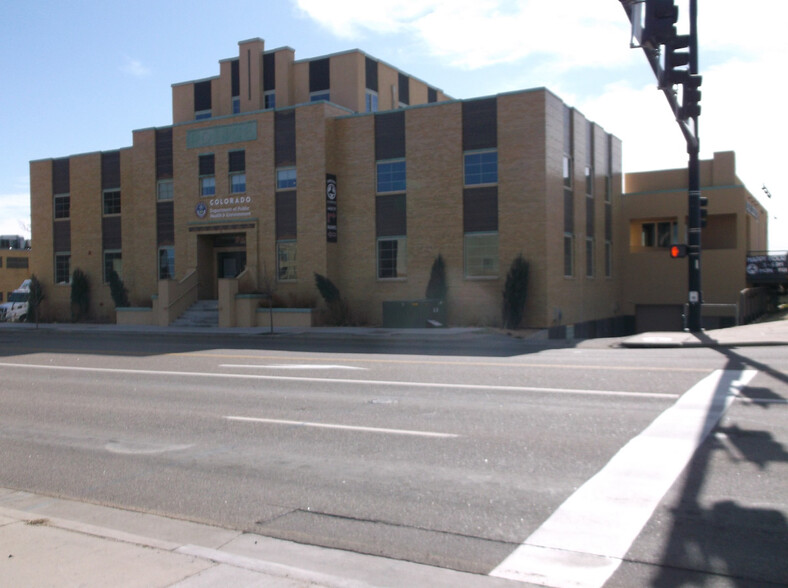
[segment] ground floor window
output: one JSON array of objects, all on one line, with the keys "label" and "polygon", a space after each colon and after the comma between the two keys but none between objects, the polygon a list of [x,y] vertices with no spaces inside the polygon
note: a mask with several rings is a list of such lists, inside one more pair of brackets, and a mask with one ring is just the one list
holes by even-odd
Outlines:
[{"label": "ground floor window", "polygon": [[175,275],[174,266],[174,246],[165,246],[158,249],[158,279],[174,279]]},{"label": "ground floor window", "polygon": [[406,244],[407,240],[405,236],[388,236],[378,238],[377,245],[377,264],[378,266],[377,275],[379,279],[403,278],[407,277],[407,253]]},{"label": "ground floor window", "polygon": [[294,240],[282,240],[277,242],[277,279],[280,281],[291,281],[297,279],[297,242]]},{"label": "ground floor window", "polygon": [[117,250],[108,250],[104,252],[104,273],[103,277],[104,283],[109,283],[110,279],[109,278],[112,271],[113,271],[122,279],[122,258],[121,251]]},{"label": "ground floor window", "polygon": [[639,245],[642,247],[661,248],[668,248],[670,245],[678,242],[678,225],[677,221],[671,220],[664,221],[642,222],[640,228],[640,241]]},{"label": "ground floor window", "polygon": [[482,233],[466,233],[464,237],[464,271],[466,277],[497,277],[499,273],[499,254],[498,252],[499,236],[497,232],[484,232]]},{"label": "ground floor window", "polygon": [[564,277],[572,277],[574,274],[574,236],[570,233],[564,233]]},{"label": "ground floor window", "polygon": [[59,252],[55,254],[55,284],[66,284],[70,283],[70,252]]}]

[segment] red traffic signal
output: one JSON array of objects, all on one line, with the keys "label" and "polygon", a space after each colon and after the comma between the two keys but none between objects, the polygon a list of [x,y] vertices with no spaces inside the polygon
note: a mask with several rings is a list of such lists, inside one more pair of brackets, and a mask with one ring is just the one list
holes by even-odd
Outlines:
[{"label": "red traffic signal", "polygon": [[675,244],[670,247],[670,254],[671,258],[682,258],[687,256],[687,246],[683,244]]}]

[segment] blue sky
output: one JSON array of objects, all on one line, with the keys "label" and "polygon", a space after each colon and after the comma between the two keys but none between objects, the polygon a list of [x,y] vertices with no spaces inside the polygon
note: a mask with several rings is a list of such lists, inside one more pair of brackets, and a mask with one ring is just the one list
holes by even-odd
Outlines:
[{"label": "blue sky", "polygon": [[[0,26],[0,135],[2,139],[0,171],[0,234],[29,234],[29,160],[128,147],[134,130],[171,123],[171,84],[217,75],[219,60],[237,56],[237,42],[260,36],[270,49],[287,45],[295,49],[297,60],[358,48],[438,87],[453,97],[464,98],[544,86],[624,141],[624,171],[686,167],[685,143],[641,51],[629,48],[629,24],[618,0],[331,0],[116,0],[29,0],[4,2]],[[788,19],[788,1],[749,0],[744,8],[740,0],[699,0],[700,65],[702,76],[701,158],[710,158],[715,151],[737,151],[737,173],[770,212],[770,249],[788,249],[788,176],[785,172],[786,147],[777,141],[788,135],[788,119],[785,115],[785,65],[788,61],[788,43],[782,27]],[[682,27],[689,0],[678,0]],[[765,184],[773,196],[770,200],[760,189]]]}]

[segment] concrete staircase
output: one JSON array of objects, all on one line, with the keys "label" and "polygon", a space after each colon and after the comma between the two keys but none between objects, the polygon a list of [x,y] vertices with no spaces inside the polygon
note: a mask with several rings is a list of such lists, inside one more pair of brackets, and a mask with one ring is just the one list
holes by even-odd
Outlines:
[{"label": "concrete staircase", "polygon": [[170,325],[177,327],[195,327],[214,328],[218,327],[219,319],[218,300],[198,300]]}]

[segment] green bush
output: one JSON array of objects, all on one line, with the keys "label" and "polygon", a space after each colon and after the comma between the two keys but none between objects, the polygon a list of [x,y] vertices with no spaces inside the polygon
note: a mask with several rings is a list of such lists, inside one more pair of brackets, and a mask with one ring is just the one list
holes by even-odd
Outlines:
[{"label": "green bush", "polygon": [[321,296],[327,304],[328,310],[326,322],[333,325],[341,326],[349,324],[349,310],[347,304],[342,298],[338,289],[329,278],[316,273],[315,278],[316,286]]},{"label": "green bush", "polygon": [[30,288],[28,302],[28,310],[26,320],[38,324],[40,317],[40,308],[41,304],[44,299],[43,288],[35,273],[31,277]]},{"label": "green bush", "polygon": [[504,328],[514,329],[518,328],[522,320],[524,313],[527,291],[529,268],[528,264],[520,253],[513,261],[507,275],[503,293],[502,318]]},{"label": "green bush", "polygon": [[128,295],[128,291],[120,277],[114,269],[109,271],[108,278],[111,296],[116,308],[121,308],[130,306]]},{"label": "green bush", "polygon": [[71,309],[73,322],[78,322],[86,318],[90,304],[90,289],[88,280],[86,274],[81,270],[77,268],[72,274],[71,283]]}]

